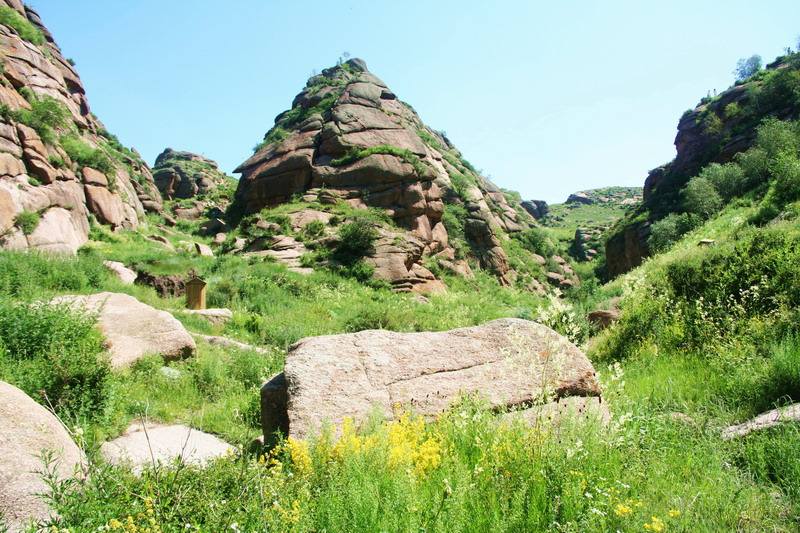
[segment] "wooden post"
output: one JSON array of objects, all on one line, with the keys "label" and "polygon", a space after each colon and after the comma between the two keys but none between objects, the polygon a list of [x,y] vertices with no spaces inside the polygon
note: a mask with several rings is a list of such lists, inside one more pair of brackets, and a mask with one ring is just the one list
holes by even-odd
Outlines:
[{"label": "wooden post", "polygon": [[186,284],[187,309],[197,310],[206,309],[206,282],[194,275]]}]

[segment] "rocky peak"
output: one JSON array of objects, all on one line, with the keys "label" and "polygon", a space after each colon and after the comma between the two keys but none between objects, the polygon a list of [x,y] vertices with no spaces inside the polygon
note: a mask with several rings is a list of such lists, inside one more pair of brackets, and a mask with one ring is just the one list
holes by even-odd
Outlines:
[{"label": "rocky peak", "polygon": [[137,152],[123,146],[91,112],[82,83],[73,65],[63,57],[52,36],[42,23],[37,13],[17,0],[0,0],[0,10],[4,11],[4,24],[0,24],[0,56],[3,60],[0,75],[0,247],[16,249],[37,249],[58,252],[75,252],[88,238],[90,217],[113,228],[135,228],[146,211],[161,211],[161,200],[149,169]]},{"label": "rocky peak", "polygon": [[[424,257],[434,256],[450,263],[465,259],[462,249],[481,266],[495,272],[504,283],[513,279],[502,243],[509,233],[524,230],[534,223],[532,217],[514,200],[474,169],[444,135],[426,126],[412,107],[398,99],[385,83],[369,71],[363,59],[351,59],[310,78],[305,87],[293,100],[292,108],[278,115],[254,154],[234,171],[242,175],[229,213],[234,220],[298,198],[313,204],[342,204],[361,209],[376,208],[388,214],[393,223],[421,246],[412,246],[414,254],[402,256],[394,247],[391,273],[379,266],[387,261],[377,258],[377,275],[395,283],[415,283],[413,273]],[[448,208],[459,216],[443,217]],[[454,246],[453,239],[463,241],[465,246]]]},{"label": "rocky peak", "polygon": [[[177,151],[167,147],[162,153],[157,156],[153,169],[155,183],[164,199],[188,199],[207,195],[219,189],[226,189],[225,196],[229,193],[233,186],[233,179],[220,170],[216,162],[200,155],[185,151]],[[225,200],[227,206],[227,198],[222,198]]]}]

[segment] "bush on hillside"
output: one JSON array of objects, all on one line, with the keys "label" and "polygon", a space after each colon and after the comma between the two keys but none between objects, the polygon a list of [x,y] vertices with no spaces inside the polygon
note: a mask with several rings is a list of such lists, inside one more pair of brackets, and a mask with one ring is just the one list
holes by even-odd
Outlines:
[{"label": "bush on hillside", "polygon": [[22,231],[24,235],[28,236],[34,233],[40,222],[40,215],[34,211],[23,211],[17,215],[15,219],[15,225]]},{"label": "bush on hillside", "polygon": [[662,219],[653,223],[648,241],[648,245],[652,253],[659,253],[667,250],[685,234],[697,227],[701,224],[701,219],[696,215],[689,213],[673,213]]},{"label": "bush on hillside", "polygon": [[762,68],[762,59],[760,55],[754,55],[748,58],[742,58],[738,60],[736,68],[734,72],[737,81],[743,81],[755,74]]},{"label": "bush on hillside", "polygon": [[110,364],[103,356],[103,338],[95,326],[95,318],[78,313],[62,306],[51,306],[40,303],[30,304],[1,301],[0,306],[0,338],[3,347],[0,351],[0,378],[15,385],[39,402],[52,407],[61,417],[94,418],[102,415],[107,402],[110,384]]},{"label": "bush on hillside", "polygon": [[0,6],[0,24],[13,28],[19,35],[19,36],[33,44],[38,45],[43,45],[46,41],[43,33],[22,15],[11,7],[4,6]]},{"label": "bush on hillside", "polygon": [[708,219],[720,210],[723,204],[722,199],[720,195],[710,180],[702,176],[698,176],[690,180],[686,187],[682,190],[681,197],[683,209],[687,212],[698,216],[704,219]]},{"label": "bush on hillside", "polygon": [[115,168],[114,164],[109,156],[99,148],[94,148],[75,135],[66,135],[61,137],[60,142],[61,146],[71,159],[76,162],[81,166],[86,166],[100,171],[107,175],[113,174]]},{"label": "bush on hillside", "polygon": [[356,219],[341,226],[338,232],[340,242],[337,246],[334,253],[334,258],[345,264],[352,264],[371,253],[374,249],[374,244],[378,237],[378,232],[373,223],[362,218],[356,218]]}]

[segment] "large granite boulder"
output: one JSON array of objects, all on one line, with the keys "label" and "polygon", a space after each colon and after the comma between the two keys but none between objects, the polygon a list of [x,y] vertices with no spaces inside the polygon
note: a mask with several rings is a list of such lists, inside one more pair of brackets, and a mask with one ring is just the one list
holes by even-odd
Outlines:
[{"label": "large granite boulder", "polygon": [[[148,167],[136,152],[122,146],[90,111],[83,85],[74,68],[65,58],[35,11],[21,2],[6,0],[3,8],[13,10],[42,32],[46,40],[39,44],[29,42],[11,27],[0,23],[0,54],[3,58],[3,67],[0,71],[0,101],[10,112],[0,119],[0,248],[37,250],[59,253],[74,253],[88,238],[90,216],[114,229],[137,227],[146,211],[161,211],[161,198]],[[60,107],[64,115],[63,124],[46,136],[43,128],[35,129],[16,120],[16,112],[30,109],[43,103]],[[39,214],[40,222],[34,232],[15,226],[14,221],[23,212]]]},{"label": "large granite boulder", "polygon": [[290,348],[283,373],[274,377],[262,387],[262,420],[266,439],[277,429],[297,438],[304,438],[319,430],[327,422],[338,426],[346,416],[361,421],[376,410],[390,416],[398,404],[425,416],[433,416],[443,411],[461,395],[475,393],[485,398],[489,406],[496,409],[515,408],[524,409],[570,397],[600,397],[601,390],[592,365],[581,351],[558,333],[538,323],[517,319],[499,319],[483,325],[440,332],[404,333],[376,330],[303,339]]},{"label": "large granite boulder", "polygon": [[90,295],[64,296],[54,298],[53,303],[67,304],[98,316],[98,324],[105,337],[113,368],[120,368],[126,366],[147,355],[156,354],[162,355],[166,359],[175,359],[192,356],[196,349],[195,341],[179,321],[167,312],[156,309],[127,294],[104,292]]},{"label": "large granite boulder", "polygon": [[51,511],[41,495],[47,493],[48,489],[40,474],[44,471],[43,454],[50,454],[56,474],[60,479],[66,479],[78,473],[85,457],[56,416],[15,387],[0,380],[0,513],[11,532],[26,531],[26,524],[32,521],[36,522],[46,520],[50,517]]}]

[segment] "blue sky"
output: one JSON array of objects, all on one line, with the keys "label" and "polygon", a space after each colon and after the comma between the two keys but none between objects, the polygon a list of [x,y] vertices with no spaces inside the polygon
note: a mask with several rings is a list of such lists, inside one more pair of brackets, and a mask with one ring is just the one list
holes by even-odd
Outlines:
[{"label": "blue sky", "polygon": [[248,156],[281,111],[287,109],[312,72],[334,64],[343,51],[362,58],[403,100],[412,104],[429,127],[443,129],[468,159],[502,187],[519,190],[524,197],[559,202],[576,190],[611,185],[641,185],[648,170],[673,158],[677,120],[710,90],[729,87],[736,59],[758,53],[768,62],[788,46],[795,47],[800,33],[800,1],[573,1],[551,2],[517,1],[286,1],[138,0],[134,2],[89,0],[32,0],[36,8],[66,55],[76,62],[94,112],[123,143],[137,148],[150,164],[164,147],[194,151],[216,160],[229,172]]}]

